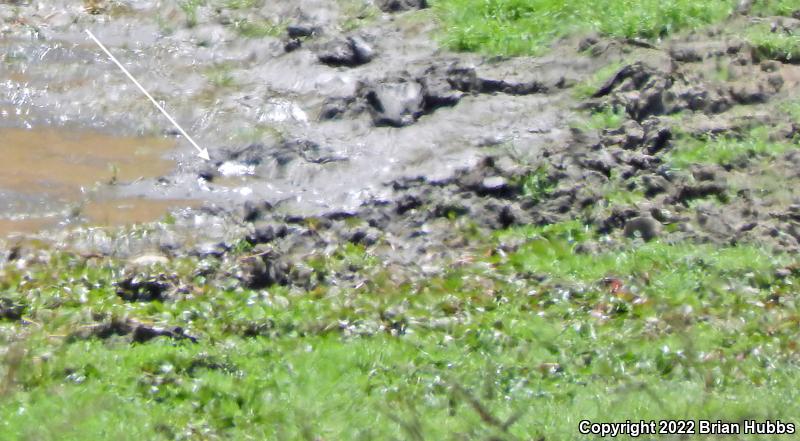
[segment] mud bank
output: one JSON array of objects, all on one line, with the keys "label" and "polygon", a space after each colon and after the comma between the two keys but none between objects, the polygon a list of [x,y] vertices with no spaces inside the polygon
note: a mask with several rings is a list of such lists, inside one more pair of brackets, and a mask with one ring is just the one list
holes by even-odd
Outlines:
[{"label": "mud bank", "polygon": [[[222,255],[243,239],[254,246],[269,247],[291,262],[337,243],[364,243],[397,263],[441,262],[459,257],[464,235],[452,224],[471,225],[483,233],[514,226],[580,220],[608,238],[603,246],[627,240],[710,241],[721,243],[758,242],[781,249],[796,249],[799,231],[792,213],[797,202],[793,183],[794,148],[781,148],[777,154],[752,151],[730,163],[676,163],[676,154],[706,136],[747,141],[751,129],[767,128],[760,142],[787,147],[798,133],[792,113],[771,111],[797,99],[798,69],[790,60],[770,56],[739,36],[741,31],[770,21],[769,17],[739,17],[716,29],[678,35],[657,44],[590,37],[557,41],[548,56],[499,59],[447,52],[438,45],[435,20],[424,4],[396,3],[358,8],[306,1],[272,3],[260,9],[244,11],[202,6],[191,12],[150,2],[91,13],[74,6],[2,5],[6,73],[0,91],[1,125],[8,128],[72,127],[171,140],[180,147],[147,159],[147,166],[112,184],[99,171],[90,173],[99,190],[119,198],[146,198],[160,207],[194,205],[196,209],[177,213],[168,225],[158,225],[146,238],[120,239],[96,230],[44,234],[83,252],[128,256],[153,250],[167,254]],[[201,161],[80,33],[90,27],[211,152],[211,162]],[[108,164],[102,152],[91,150],[82,155]],[[127,215],[105,214],[112,224],[125,223]],[[114,141],[114,152],[130,148],[126,142]],[[161,159],[175,161],[176,167],[163,170]],[[612,118],[600,126],[591,122],[604,115]],[[34,211],[21,205],[15,210],[24,215]],[[584,249],[589,253],[601,245],[588,243]],[[18,194],[2,193],[9,204]],[[601,79],[598,70],[615,65]]]}]

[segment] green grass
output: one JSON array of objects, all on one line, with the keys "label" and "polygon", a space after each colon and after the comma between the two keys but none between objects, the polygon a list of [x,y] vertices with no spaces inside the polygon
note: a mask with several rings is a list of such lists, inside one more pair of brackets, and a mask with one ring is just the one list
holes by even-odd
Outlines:
[{"label": "green grass", "polygon": [[785,112],[790,115],[791,118],[796,122],[800,123],[800,101],[796,100],[792,100],[784,103],[779,106],[780,110]]},{"label": "green grass", "polygon": [[578,99],[587,99],[597,92],[602,85],[607,81],[626,64],[622,62],[613,62],[597,71],[588,79],[575,85],[573,92],[574,96]]},{"label": "green grass", "polygon": [[697,139],[685,137],[677,141],[674,148],[667,155],[668,162],[675,168],[683,169],[693,164],[717,164],[725,166],[735,165],[751,158],[772,158],[789,150],[796,147],[787,142],[777,142],[769,140],[767,127],[753,130],[742,138],[720,137],[714,137],[706,139]]},{"label": "green grass", "polygon": [[769,25],[762,25],[751,28],[747,33],[745,38],[752,44],[763,58],[779,60],[785,62],[800,63],[800,33],[795,32],[789,33],[779,30],[775,32],[771,32]]},{"label": "green grass", "polygon": [[590,113],[588,120],[582,123],[581,126],[592,130],[615,129],[620,127],[627,118],[624,110],[608,106],[607,106],[597,111]]},{"label": "green grass", "polygon": [[272,22],[268,20],[239,20],[234,23],[234,28],[241,36],[249,38],[262,38],[270,36],[278,36],[283,32],[284,26]]},{"label": "green grass", "polygon": [[184,13],[186,17],[186,23],[187,27],[195,27],[198,23],[198,9],[206,3],[206,0],[182,0],[179,4]]},{"label": "green grass", "polygon": [[207,69],[205,75],[211,85],[217,88],[229,88],[236,85],[236,81],[232,74],[233,67],[227,63],[221,63],[213,66]]},{"label": "green grass", "polygon": [[547,168],[540,167],[530,173],[522,179],[521,186],[523,196],[536,203],[540,202],[555,190],[556,184],[549,177]]},{"label": "green grass", "polygon": [[762,0],[754,2],[752,12],[764,15],[778,15],[791,16],[792,13],[798,10],[798,5],[796,1],[792,0]]},{"label": "green grass", "polygon": [[725,19],[733,11],[736,1],[730,0],[699,1],[695,0],[604,0],[592,2],[567,2],[560,0],[440,0],[434,3],[444,26],[446,43],[455,50],[476,51],[504,55],[538,54],[546,49],[553,40],[570,34],[596,32],[613,37],[632,37],[657,38],[679,30],[699,27]]},{"label": "green grass", "polygon": [[265,0],[222,0],[221,5],[222,8],[233,10],[249,9],[253,8],[262,7],[264,4]]},{"label": "green grass", "polygon": [[618,178],[612,175],[612,182],[609,183],[604,190],[603,197],[607,206],[620,205],[627,206],[634,205],[646,199],[644,192],[641,190],[637,190],[633,191],[622,188],[613,181]]},{"label": "green grass", "polygon": [[[122,276],[120,262],[58,254],[50,260],[23,268],[6,267],[0,275],[0,296],[25,305],[24,322],[0,321],[0,427],[4,439],[70,440],[365,439],[520,439],[575,440],[579,420],[614,421],[675,418],[741,419],[768,418],[795,421],[800,417],[795,288],[800,272],[778,280],[774,270],[797,264],[795,259],[755,247],[716,248],[710,245],[651,243],[606,249],[595,255],[575,253],[577,245],[600,237],[577,221],[543,227],[524,227],[501,231],[480,245],[473,263],[452,268],[437,277],[403,281],[367,248],[350,245],[306,263],[320,276],[356,268],[368,281],[355,289],[321,285],[308,291],[275,287],[260,292],[243,289],[224,278],[226,263],[182,258],[171,262],[165,272],[177,278],[183,292],[167,302],[123,302],[111,284]],[[198,343],[157,338],[146,343],[131,343],[123,337],[93,339],[67,338],[76,331],[112,317],[163,326],[182,326]],[[512,238],[523,241],[518,250],[504,254],[486,252]],[[208,279],[206,269],[221,268],[222,279]]]},{"label": "green grass", "polygon": [[381,11],[371,1],[357,0],[335,0],[339,7],[342,18],[340,25],[341,30],[345,32],[349,32],[360,28],[375,21],[381,15]]}]

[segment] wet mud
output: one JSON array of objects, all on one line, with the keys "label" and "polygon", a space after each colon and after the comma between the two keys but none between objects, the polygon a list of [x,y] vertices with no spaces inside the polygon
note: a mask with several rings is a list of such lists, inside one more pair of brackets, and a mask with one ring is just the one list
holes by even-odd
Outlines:
[{"label": "wet mud", "polygon": [[[67,166],[63,186],[92,186],[104,197],[83,207],[85,217],[113,225],[145,221],[165,209],[192,206],[192,210],[178,210],[174,223],[157,225],[148,237],[134,240],[61,233],[57,239],[80,249],[125,256],[152,249],[168,255],[222,256],[243,238],[255,247],[270,247],[269,262],[251,262],[243,280],[260,287],[264,270],[271,275],[268,283],[308,284],[308,276],[290,268],[304,256],[337,243],[361,243],[399,264],[412,262],[421,273],[461,254],[464,238],[452,222],[470,223],[484,233],[511,226],[579,220],[608,237],[603,246],[626,240],[689,240],[720,243],[757,242],[781,249],[797,249],[800,236],[795,212],[800,201],[794,191],[796,153],[791,149],[767,160],[754,157],[739,164],[674,166],[671,155],[688,136],[709,135],[742,138],[755,126],[768,127],[770,142],[790,142],[798,135],[797,123],[788,112],[773,110],[797,98],[800,70],[788,60],[766,57],[740,37],[755,18],[741,16],[715,29],[680,34],[654,44],[584,36],[555,42],[548,56],[501,59],[443,50],[435,20],[425,2],[324,2],[305,0],[272,2],[248,11],[201,6],[190,16],[179,8],[150,1],[92,14],[63,2],[16,8],[1,5],[4,59],[0,87],[0,126],[9,133],[60,133],[68,127],[115,134],[110,149],[82,150],[76,142],[56,149],[60,139],[49,140],[52,159],[63,161],[63,149],[82,153]],[[193,150],[82,34],[84,27],[93,31],[212,155],[208,163],[195,158]],[[36,220],[33,201],[51,196],[36,176],[15,178],[36,190],[27,200],[7,174],[0,175],[0,200]],[[620,116],[610,127],[590,127],[587,115],[612,109]],[[148,139],[159,145],[135,161],[123,162],[138,150],[134,139]],[[118,182],[109,182],[108,163],[121,162]],[[541,194],[531,195],[531,177],[547,184]],[[640,197],[611,198],[610,189],[615,187]],[[258,35],[236,23],[261,23]],[[616,65],[607,78],[595,78],[598,70]],[[588,84],[591,92],[585,97],[575,90]],[[602,245],[586,245],[586,253]]]}]

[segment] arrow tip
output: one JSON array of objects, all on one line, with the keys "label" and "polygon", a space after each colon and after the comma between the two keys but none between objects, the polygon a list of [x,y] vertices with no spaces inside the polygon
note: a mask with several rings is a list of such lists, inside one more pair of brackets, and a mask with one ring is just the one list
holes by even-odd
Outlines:
[{"label": "arrow tip", "polygon": [[209,161],[210,159],[209,153],[207,148],[203,148],[198,154],[198,156],[204,160]]}]

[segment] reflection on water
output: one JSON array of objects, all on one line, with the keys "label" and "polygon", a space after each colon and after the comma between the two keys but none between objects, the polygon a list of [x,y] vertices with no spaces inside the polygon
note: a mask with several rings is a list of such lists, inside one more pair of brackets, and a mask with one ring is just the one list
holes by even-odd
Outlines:
[{"label": "reflection on water", "polygon": [[[133,182],[139,179],[160,177],[174,169],[174,163],[162,158],[166,152],[175,146],[169,139],[140,137],[115,137],[95,132],[48,129],[31,130],[17,129],[0,129],[0,227],[0,237],[14,233],[30,233],[57,226],[76,214],[93,224],[115,226],[158,220],[172,208],[192,206],[191,201],[171,200],[155,200],[131,198],[113,199],[113,191],[103,191],[104,196],[101,201],[92,201],[87,192],[94,188],[114,189],[108,184]],[[14,212],[16,207],[22,207],[19,198],[36,200],[37,212]],[[5,194],[13,194],[16,200],[6,199]],[[80,207],[77,213],[70,207]]]}]

